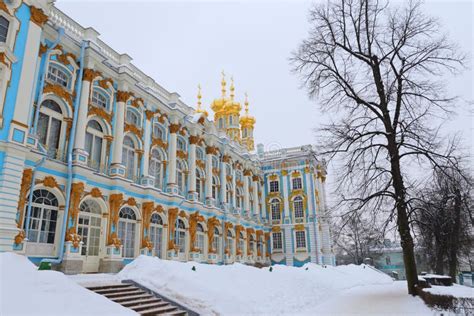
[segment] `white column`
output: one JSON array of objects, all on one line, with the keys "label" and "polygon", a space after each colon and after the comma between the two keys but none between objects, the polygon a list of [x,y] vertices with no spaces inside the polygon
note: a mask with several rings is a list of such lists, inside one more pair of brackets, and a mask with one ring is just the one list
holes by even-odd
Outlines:
[{"label": "white column", "polygon": [[124,127],[125,113],[126,103],[131,94],[125,91],[117,91],[117,98],[115,120],[114,141],[111,165],[111,169],[110,174],[125,177],[125,169],[122,163],[122,153],[124,134]]},{"label": "white column", "polygon": [[176,159],[177,133],[179,129],[179,124],[175,123],[172,123],[169,128],[170,134],[168,153],[169,160],[168,163],[168,186],[167,190],[168,192],[177,194],[176,169]]},{"label": "white column", "polygon": [[153,112],[145,110],[146,117],[144,125],[144,143],[143,162],[141,170],[142,174],[141,175],[141,184],[147,186],[154,186],[154,176],[149,176],[149,168],[151,140],[152,128],[151,122],[153,118]]},{"label": "white column", "polygon": [[206,193],[206,201],[208,205],[212,205],[213,204],[212,191],[212,175],[213,177],[212,170],[212,158],[213,148],[214,147],[210,146],[206,148],[206,167],[205,165],[206,171],[205,169],[206,175],[205,181]]},{"label": "white column", "polygon": [[287,172],[288,171],[284,170],[282,172],[281,182],[282,180],[281,187],[283,192],[284,206],[284,220],[288,219],[289,221],[289,214],[290,210],[289,205],[288,184],[287,177]]},{"label": "white column", "polygon": [[259,220],[259,203],[258,188],[259,180],[258,176],[254,175],[252,178],[253,182],[253,194],[254,198],[253,203],[253,215],[255,219],[255,220]]},{"label": "white column", "polygon": [[189,158],[189,167],[190,165],[188,185],[189,191],[189,198],[192,200],[197,200],[198,196],[196,190],[196,145],[199,139],[197,136],[190,136],[189,139],[189,152],[188,150]]},{"label": "white column", "polygon": [[244,173],[244,206],[244,213],[248,215],[249,215],[250,208],[249,195],[249,186],[250,176],[251,172],[249,170],[245,170]]}]

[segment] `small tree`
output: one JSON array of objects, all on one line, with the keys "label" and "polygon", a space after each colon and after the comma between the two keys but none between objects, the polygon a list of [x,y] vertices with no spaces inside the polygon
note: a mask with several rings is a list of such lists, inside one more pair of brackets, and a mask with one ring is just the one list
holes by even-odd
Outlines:
[{"label": "small tree", "polygon": [[448,71],[455,71],[462,66],[463,57],[442,33],[437,21],[423,14],[419,2],[409,2],[406,6],[394,7],[380,1],[364,0],[334,0],[325,5],[317,5],[310,12],[311,31],[292,57],[293,70],[302,77],[302,81],[312,97],[319,97],[322,110],[338,115],[334,122],[323,127],[320,131],[324,137],[322,145],[331,156],[339,158],[342,165],[337,169],[340,174],[339,190],[346,194],[343,198],[353,210],[376,209],[382,205],[390,211],[383,220],[395,218],[402,247],[409,293],[416,295],[417,273],[409,214],[411,197],[409,189],[414,182],[407,169],[408,164],[423,166],[427,161],[434,165],[452,166],[451,152],[453,148],[449,145],[444,151],[440,149],[438,130],[432,121],[446,114],[453,99],[445,95],[442,82],[436,80]]}]

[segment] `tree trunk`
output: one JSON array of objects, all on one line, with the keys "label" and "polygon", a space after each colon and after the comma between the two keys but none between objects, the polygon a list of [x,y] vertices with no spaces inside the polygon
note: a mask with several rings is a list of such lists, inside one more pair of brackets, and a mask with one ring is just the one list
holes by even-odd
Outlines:
[{"label": "tree trunk", "polygon": [[459,245],[459,238],[460,232],[459,232],[461,212],[461,194],[458,188],[454,188],[455,193],[454,202],[454,225],[452,225],[451,234],[451,243],[449,253],[449,258],[448,262],[449,266],[449,274],[454,282],[456,282],[456,278],[458,263],[457,257],[458,253]]},{"label": "tree trunk", "polygon": [[394,135],[392,133],[388,135],[388,149],[391,159],[391,169],[393,180],[393,185],[396,197],[397,221],[398,231],[400,236],[405,268],[408,290],[409,294],[416,295],[416,286],[418,282],[418,277],[414,251],[414,243],[410,231],[410,227],[407,209],[404,185],[400,167],[400,161],[398,149]]},{"label": "tree trunk", "polygon": [[435,252],[436,256],[435,265],[435,273],[441,275],[445,274],[444,273],[444,255],[443,246],[442,246],[440,241],[439,240],[435,240]]}]

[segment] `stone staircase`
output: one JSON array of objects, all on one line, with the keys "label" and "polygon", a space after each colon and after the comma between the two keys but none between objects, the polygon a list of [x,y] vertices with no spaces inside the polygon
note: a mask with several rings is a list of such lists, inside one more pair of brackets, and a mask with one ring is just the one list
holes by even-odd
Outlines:
[{"label": "stone staircase", "polygon": [[111,284],[96,286],[87,286],[86,288],[96,293],[104,296],[113,301],[142,315],[158,315],[181,316],[188,316],[197,315],[197,313],[191,312],[180,305],[154,292],[143,287],[136,283],[114,283],[116,284]]}]

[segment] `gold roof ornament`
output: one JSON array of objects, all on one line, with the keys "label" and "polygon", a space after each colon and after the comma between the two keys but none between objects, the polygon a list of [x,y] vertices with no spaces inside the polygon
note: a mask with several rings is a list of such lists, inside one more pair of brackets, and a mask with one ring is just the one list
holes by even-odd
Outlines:
[{"label": "gold roof ornament", "polygon": [[255,123],[256,123],[256,119],[253,116],[249,115],[249,107],[248,96],[246,92],[245,94],[245,104],[244,102],[245,108],[245,113],[240,119],[240,123],[242,127],[243,128],[247,127],[249,128],[253,128]]},{"label": "gold roof ornament", "polygon": [[225,103],[223,110],[225,115],[237,115],[239,114],[241,110],[241,106],[239,102],[235,101],[234,102],[235,94],[235,89],[233,77],[231,77],[230,95],[230,99]]},{"label": "gold roof ornament", "polygon": [[211,109],[216,113],[220,112],[222,111],[226,101],[227,101],[226,90],[226,86],[225,75],[224,71],[222,71],[221,90],[222,94],[221,98],[217,99],[214,100],[211,105]]},{"label": "gold roof ornament", "polygon": [[202,97],[201,90],[201,86],[199,83],[198,87],[198,91],[197,98],[198,99],[197,104],[197,108],[195,112],[197,113],[201,113],[206,117],[208,116],[208,112],[204,109],[202,109],[202,103],[201,101]]}]

